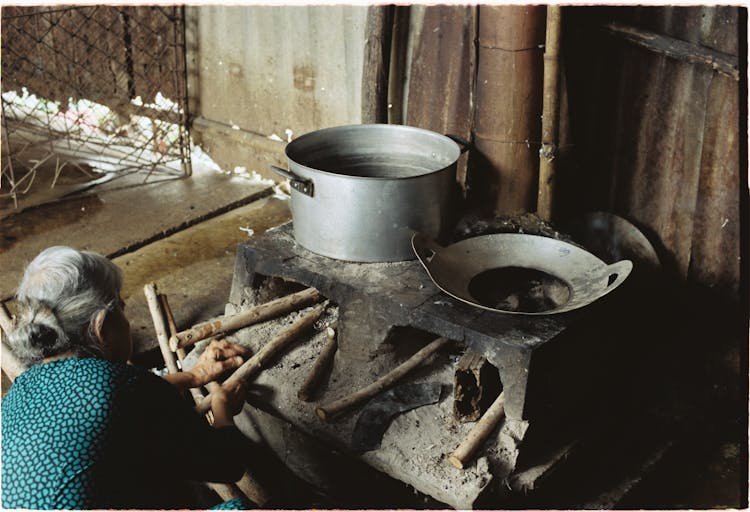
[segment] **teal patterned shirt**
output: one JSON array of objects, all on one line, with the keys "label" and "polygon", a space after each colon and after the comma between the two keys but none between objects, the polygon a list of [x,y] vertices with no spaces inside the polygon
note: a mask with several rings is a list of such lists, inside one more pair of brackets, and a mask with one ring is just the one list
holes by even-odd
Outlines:
[{"label": "teal patterned shirt", "polygon": [[2,507],[37,509],[146,509],[189,508],[187,481],[233,482],[240,478],[244,469],[242,462],[244,437],[233,427],[213,429],[203,420],[169,383],[141,368],[94,358],[77,358],[73,357],[33,366],[18,377],[2,402]]}]

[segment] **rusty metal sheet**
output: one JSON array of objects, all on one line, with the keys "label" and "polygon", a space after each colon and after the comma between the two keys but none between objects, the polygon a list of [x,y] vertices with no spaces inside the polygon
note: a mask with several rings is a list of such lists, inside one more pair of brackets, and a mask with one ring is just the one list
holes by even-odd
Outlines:
[{"label": "rusty metal sheet", "polygon": [[625,77],[624,94],[619,97],[619,108],[623,109],[621,117],[625,123],[615,128],[618,146],[612,156],[618,167],[612,190],[615,211],[627,212],[636,220],[654,230],[673,261],[667,262],[682,276],[686,276],[690,260],[694,218],[701,164],[701,143],[706,114],[706,96],[712,73],[701,67],[675,61],[662,56],[628,49],[624,57],[633,59],[630,75]]},{"label": "rusty metal sheet", "polygon": [[365,38],[364,32],[368,6],[326,6],[322,5],[268,6],[222,6],[204,5],[188,7],[197,24],[196,49],[196,95],[199,99],[196,115],[254,132],[264,136],[275,134],[284,140],[326,126],[356,123],[361,119],[361,81]]},{"label": "rusty metal sheet", "polygon": [[[475,37],[476,7],[443,5],[411,6],[412,27],[416,29],[412,35],[414,48],[410,58],[411,64],[408,74],[408,90],[406,94],[406,115],[405,124],[429,129],[440,133],[456,135],[468,140],[471,136],[473,70],[475,65],[475,52],[473,42]],[[459,162],[458,182],[465,183],[466,163],[464,158]]]},{"label": "rusty metal sheet", "polygon": [[689,274],[690,280],[712,288],[719,288],[740,294],[740,244],[741,236],[739,195],[740,185],[739,146],[741,134],[737,131],[739,107],[736,82],[726,77],[719,75],[714,78],[708,91],[707,110],[707,121],[703,139],[701,169]]},{"label": "rusty metal sheet", "polygon": [[[566,197],[569,210],[606,209],[630,219],[646,232],[662,258],[662,263],[677,276],[694,284],[720,288],[723,294],[736,297],[739,287],[740,219],[739,210],[738,83],[700,64],[681,62],[620,40],[599,34],[595,32],[568,39],[568,71],[587,77],[573,82],[570,111],[578,168],[567,167],[567,189],[580,189]],[[670,8],[658,8],[650,26],[637,25],[654,31],[663,30],[664,20],[671,16],[671,27],[684,26],[688,41],[701,41],[700,31],[710,33],[726,10],[674,10]],[[607,8],[608,19],[634,24],[633,10]],[[714,18],[704,17],[706,27],[692,23],[706,12],[717,14]],[[573,16],[590,17],[574,11]],[[649,8],[640,8],[639,15]]]}]

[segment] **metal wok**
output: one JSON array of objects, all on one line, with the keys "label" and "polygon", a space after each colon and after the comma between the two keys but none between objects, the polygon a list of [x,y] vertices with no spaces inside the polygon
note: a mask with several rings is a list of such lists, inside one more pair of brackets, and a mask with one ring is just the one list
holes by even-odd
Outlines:
[{"label": "metal wok", "polygon": [[435,284],[446,293],[464,302],[487,310],[504,313],[536,315],[561,313],[585,306],[617,288],[629,275],[633,267],[631,260],[622,260],[609,265],[580,247],[555,239],[536,235],[505,233],[479,236],[461,241],[446,247],[441,246],[428,237],[418,233],[412,237],[413,250]]}]

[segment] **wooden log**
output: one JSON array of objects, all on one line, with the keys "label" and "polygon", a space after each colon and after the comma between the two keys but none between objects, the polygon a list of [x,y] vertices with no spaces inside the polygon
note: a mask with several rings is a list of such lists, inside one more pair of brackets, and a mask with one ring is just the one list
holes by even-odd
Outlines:
[{"label": "wooden log", "polygon": [[468,461],[472,458],[476,451],[489,436],[504,416],[504,408],[505,398],[504,393],[501,393],[486,412],[456,449],[449,455],[448,460],[450,464],[459,469],[463,469]]},{"label": "wooden log", "polygon": [[298,309],[307,304],[320,301],[322,298],[318,291],[313,288],[309,288],[246,310],[236,314],[222,317],[215,320],[197,325],[192,328],[178,333],[171,337],[169,345],[172,350],[190,346],[203,339],[219,334],[243,328],[256,323],[280,316]]},{"label": "wooden log", "polygon": [[[317,306],[294,322],[290,326],[283,330],[260,350],[239,367],[222,385],[227,387],[240,382],[246,382],[252,378],[279,352],[302,334],[314,324],[328,305],[327,302]],[[210,393],[195,409],[200,413],[209,411],[212,397]]]},{"label": "wooden log", "polygon": [[327,340],[305,381],[298,391],[297,395],[300,400],[306,401],[310,401],[316,390],[323,376],[329,368],[338,347],[336,336],[335,323],[326,328]]},{"label": "wooden log", "polygon": [[560,84],[559,75],[559,53],[561,37],[561,5],[548,5],[547,9],[546,30],[546,37],[544,57],[542,120],[542,142],[539,154],[539,179],[537,205],[537,215],[545,221],[551,221],[554,211],[555,187],[557,159],[559,143]]},{"label": "wooden log", "polygon": [[438,350],[450,342],[448,339],[441,337],[436,339],[418,351],[406,361],[371,384],[347,396],[317,408],[315,413],[323,420],[328,421],[336,415],[364,401],[389,388],[411,371],[427,359]]},{"label": "wooden log", "polygon": [[169,346],[169,337],[167,331],[167,326],[163,315],[158,297],[157,287],[155,283],[147,283],[144,287],[144,291],[156,333],[159,347],[169,373],[178,373],[175,356]]}]

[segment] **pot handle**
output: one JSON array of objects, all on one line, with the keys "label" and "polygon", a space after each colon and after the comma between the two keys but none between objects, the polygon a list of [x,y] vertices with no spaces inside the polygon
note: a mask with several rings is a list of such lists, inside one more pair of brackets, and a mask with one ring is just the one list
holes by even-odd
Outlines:
[{"label": "pot handle", "polygon": [[312,198],[314,194],[314,184],[312,180],[300,177],[288,170],[272,165],[270,165],[270,169],[274,172],[290,180],[290,184],[292,188]]},{"label": "pot handle", "polygon": [[452,134],[445,134],[445,136],[449,138],[461,146],[460,150],[462,154],[469,150],[473,144],[467,140]]}]

